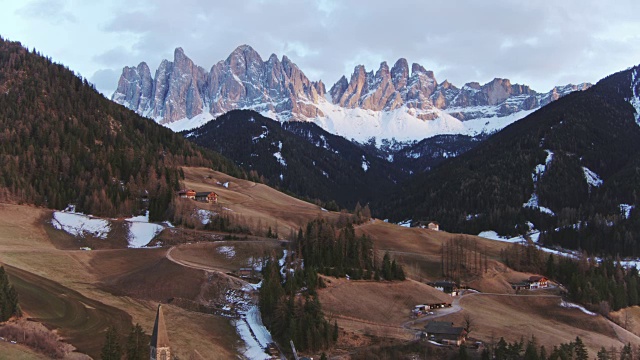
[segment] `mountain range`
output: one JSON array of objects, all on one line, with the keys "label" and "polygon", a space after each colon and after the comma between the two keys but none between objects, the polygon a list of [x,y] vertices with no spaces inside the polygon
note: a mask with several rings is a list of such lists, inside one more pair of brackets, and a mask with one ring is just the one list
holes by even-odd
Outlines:
[{"label": "mountain range", "polygon": [[149,66],[143,61],[136,67],[124,67],[112,100],[177,131],[195,128],[226,112],[236,109],[251,109],[278,120],[297,120],[314,122],[329,132],[363,143],[372,138],[402,141],[414,141],[441,134],[455,134],[474,135],[494,132],[523,117],[535,110],[573,91],[587,89],[591,84],[558,86],[545,93],[538,93],[526,85],[512,84],[510,80],[497,78],[486,84],[470,82],[459,88],[446,81],[438,82],[433,72],[416,63],[410,66],[406,59],[401,58],[391,67],[384,61],[375,73],[367,70],[362,65],[356,66],[350,78],[343,76],[327,91],[323,81],[312,81],[286,55],[280,59],[273,53],[265,62],[254,49],[246,44],[235,49],[226,60],[218,62],[208,70],[197,65],[186,56],[182,48],[175,49],[173,61],[163,60],[152,78]]}]

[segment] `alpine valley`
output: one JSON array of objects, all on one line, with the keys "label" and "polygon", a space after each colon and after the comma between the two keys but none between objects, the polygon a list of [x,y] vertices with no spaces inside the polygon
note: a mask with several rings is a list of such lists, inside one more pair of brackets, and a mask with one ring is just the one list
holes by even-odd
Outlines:
[{"label": "alpine valley", "polygon": [[351,78],[343,77],[327,90],[323,82],[310,80],[289,58],[272,55],[265,62],[250,46],[242,46],[207,71],[193,63],[178,47],[172,61],[162,61],[153,78],[147,64],[125,68],[111,101],[80,75],[34,50],[0,37],[0,359],[336,359],[559,360],[632,360],[640,350],[640,152],[640,65],[609,75],[595,84],[566,85],[542,94],[504,79],[458,86],[437,80],[431,71],[400,58],[391,68],[384,62],[375,73],[357,65]]}]

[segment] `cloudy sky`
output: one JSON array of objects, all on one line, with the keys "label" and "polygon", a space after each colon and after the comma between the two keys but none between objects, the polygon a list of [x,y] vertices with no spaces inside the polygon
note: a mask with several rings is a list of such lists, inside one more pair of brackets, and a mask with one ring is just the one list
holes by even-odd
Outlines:
[{"label": "cloudy sky", "polygon": [[312,80],[322,79],[329,87],[344,74],[350,75],[355,65],[364,64],[368,70],[376,70],[382,60],[392,64],[401,57],[433,70],[439,83],[446,79],[458,86],[470,81],[486,82],[496,77],[510,78],[513,83],[524,83],[539,91],[546,91],[555,85],[587,81],[594,82],[611,73],[640,63],[640,0],[597,1],[590,0],[536,1],[488,0],[449,1],[369,0],[119,0],[101,1],[69,0],[0,0],[0,36],[20,42],[64,64],[96,84],[99,90],[110,96],[116,86],[122,67],[147,61],[153,72],[163,58],[172,59],[174,47],[182,47],[187,55],[207,70],[218,61],[226,58],[239,44],[250,44],[266,59],[272,53],[289,56]]}]

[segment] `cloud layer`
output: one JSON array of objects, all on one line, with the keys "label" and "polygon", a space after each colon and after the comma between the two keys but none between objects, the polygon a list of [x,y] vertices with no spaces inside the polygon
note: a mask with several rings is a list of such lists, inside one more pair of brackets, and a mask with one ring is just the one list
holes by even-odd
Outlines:
[{"label": "cloud layer", "polygon": [[[368,70],[376,70],[382,60],[391,63],[402,57],[433,70],[438,81],[448,80],[459,86],[470,81],[486,82],[495,77],[511,78],[512,82],[525,83],[540,91],[546,91],[553,86],[570,82],[595,81],[604,76],[640,62],[640,24],[635,17],[640,11],[640,2],[621,0],[613,4],[601,1],[515,2],[506,0],[484,1],[397,1],[282,0],[214,1],[201,0],[115,1],[110,5],[80,5],[74,0],[56,0],[56,6],[45,12],[38,0],[20,7],[13,13],[24,23],[42,21],[45,16],[50,28],[74,39],[87,55],[68,59],[63,54],[54,54],[55,59],[79,70],[109,96],[113,90],[122,67],[147,61],[153,71],[163,58],[171,58],[174,47],[181,47],[198,64],[208,69],[242,43],[252,45],[265,59],[272,53],[289,56],[313,80],[321,79],[330,86],[342,75],[350,75],[355,65],[364,64]],[[24,33],[29,45],[40,48],[36,27],[24,26],[24,30],[9,32],[17,40]],[[84,27],[99,40],[67,29]]]}]

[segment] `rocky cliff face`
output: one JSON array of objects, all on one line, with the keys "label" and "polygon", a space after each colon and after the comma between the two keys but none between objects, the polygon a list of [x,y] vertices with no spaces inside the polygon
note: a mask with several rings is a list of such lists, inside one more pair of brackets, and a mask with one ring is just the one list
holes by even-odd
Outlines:
[{"label": "rocky cliff face", "polygon": [[285,56],[280,61],[276,55],[271,55],[267,61],[263,61],[258,53],[249,46],[243,45],[234,50],[226,60],[218,62],[208,71],[196,65],[186,56],[181,48],[175,49],[173,61],[163,60],[152,79],[147,65],[143,62],[136,68],[126,66],[111,100],[124,105],[137,112],[155,119],[161,123],[169,123],[186,118],[192,118],[206,111],[213,115],[240,108],[250,108],[259,111],[270,111],[280,114],[289,114],[294,117],[306,118],[322,116],[321,112],[309,103],[317,103],[320,97],[324,96],[326,86],[321,82],[311,82],[298,67]]},{"label": "rocky cliff face", "polygon": [[399,59],[390,69],[386,62],[381,63],[376,72],[366,70],[364,66],[356,66],[349,79],[343,76],[330,89],[327,97],[325,86],[321,81],[313,82],[288,58],[271,55],[265,62],[251,46],[243,45],[234,50],[226,60],[217,63],[208,71],[196,65],[186,56],[181,48],[175,49],[173,61],[163,60],[152,79],[148,66],[144,62],[136,67],[125,67],[112,99],[139,113],[166,124],[203,115],[209,118],[234,109],[251,109],[284,119],[308,120],[323,118],[333,121],[330,114],[324,114],[321,108],[331,112],[346,112],[356,109],[370,110],[376,112],[390,112],[404,107],[408,115],[423,122],[442,117],[444,113],[462,121],[484,118],[497,118],[540,107],[572,91],[587,89],[591,84],[559,86],[546,93],[537,93],[525,85],[513,84],[507,79],[497,78],[484,85],[472,82],[458,88],[446,81],[438,83],[434,73],[415,63],[410,66],[406,59]]}]

